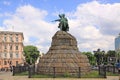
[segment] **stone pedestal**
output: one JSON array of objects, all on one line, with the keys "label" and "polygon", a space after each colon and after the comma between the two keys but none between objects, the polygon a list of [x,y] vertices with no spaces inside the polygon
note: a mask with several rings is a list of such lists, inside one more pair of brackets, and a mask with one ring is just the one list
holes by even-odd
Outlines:
[{"label": "stone pedestal", "polygon": [[53,67],[55,67],[55,73],[58,74],[63,74],[67,73],[72,74],[78,74],[79,70],[79,66],[81,70],[81,74],[85,74],[89,72],[90,70],[90,66],[87,56],[80,53],[77,46],[77,42],[75,38],[75,37],[68,33],[63,31],[57,31],[53,37],[52,40],[51,47],[50,47],[48,52],[40,59],[38,66],[38,73],[43,74],[53,74],[54,70],[53,72]]}]

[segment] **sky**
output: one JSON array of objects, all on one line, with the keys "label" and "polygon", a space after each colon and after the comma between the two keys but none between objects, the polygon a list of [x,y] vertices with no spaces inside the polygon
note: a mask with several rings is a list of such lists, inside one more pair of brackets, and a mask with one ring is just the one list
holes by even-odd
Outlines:
[{"label": "sky", "polygon": [[91,52],[98,49],[99,48],[106,51],[110,50],[114,50],[114,41],[115,37],[117,37],[120,32],[120,0],[0,0],[0,31],[8,31],[23,32],[24,36],[24,45],[32,45],[37,46],[37,47],[41,52],[46,53],[51,45],[52,38],[57,31],[59,30],[58,26],[59,22],[50,22],[57,19],[60,19],[58,15],[64,13],[67,17],[70,29],[68,33],[69,33],[76,37],[78,45],[78,47],[81,52],[85,51],[85,52],[89,51]]}]

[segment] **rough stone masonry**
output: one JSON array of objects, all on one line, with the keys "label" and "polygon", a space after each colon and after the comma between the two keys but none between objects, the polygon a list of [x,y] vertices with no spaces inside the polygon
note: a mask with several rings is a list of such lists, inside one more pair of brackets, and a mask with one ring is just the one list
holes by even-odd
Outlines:
[{"label": "rough stone masonry", "polygon": [[38,65],[38,69],[37,72],[41,74],[53,74],[53,67],[55,67],[55,71],[56,75],[60,75],[59,74],[61,75],[67,73],[72,74],[70,75],[78,74],[79,68],[80,66],[81,70],[81,75],[83,75],[89,73],[90,69],[90,66],[87,56],[80,53],[80,51],[79,51],[77,46],[77,42],[74,36],[73,37],[70,33],[63,31],[57,31],[53,37],[52,38],[51,48],[50,46],[49,50],[40,60]]}]

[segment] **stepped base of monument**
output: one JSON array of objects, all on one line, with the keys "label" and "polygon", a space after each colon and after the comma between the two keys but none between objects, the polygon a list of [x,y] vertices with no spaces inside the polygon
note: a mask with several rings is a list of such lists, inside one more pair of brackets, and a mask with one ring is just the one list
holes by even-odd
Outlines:
[{"label": "stepped base of monument", "polygon": [[40,60],[38,66],[38,70],[36,71],[40,74],[51,74],[55,73],[57,75],[62,75],[66,73],[69,73],[71,75],[76,75],[80,73],[82,75],[86,74],[90,72],[90,66],[89,61],[86,55],[80,53],[77,47],[77,42],[75,38],[75,37],[68,33],[63,31],[57,31],[55,35],[53,36],[51,46],[49,49],[49,50]]}]

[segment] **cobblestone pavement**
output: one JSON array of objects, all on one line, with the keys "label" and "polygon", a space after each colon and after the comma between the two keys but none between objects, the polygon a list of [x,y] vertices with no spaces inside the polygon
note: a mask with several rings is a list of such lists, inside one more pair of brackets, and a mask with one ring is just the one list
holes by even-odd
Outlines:
[{"label": "cobblestone pavement", "polygon": [[118,77],[119,76],[107,76],[107,78],[28,78],[28,76],[12,76],[12,73],[10,72],[0,72],[0,80],[119,80]]}]

